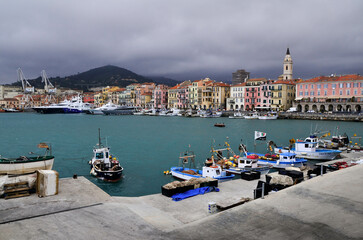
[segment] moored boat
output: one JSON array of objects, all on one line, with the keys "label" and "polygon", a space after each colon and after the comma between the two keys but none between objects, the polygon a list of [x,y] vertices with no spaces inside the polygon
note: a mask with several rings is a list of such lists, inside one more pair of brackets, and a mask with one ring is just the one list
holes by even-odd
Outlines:
[{"label": "moored boat", "polygon": [[110,152],[110,148],[102,145],[101,141],[100,132],[99,128],[99,140],[98,144],[94,147],[93,152],[93,158],[88,162],[91,166],[91,170],[90,174],[96,177],[101,180],[110,182],[114,182],[119,181],[122,175],[123,169],[116,157],[112,156]]},{"label": "moored boat", "polygon": [[110,101],[106,104],[100,107],[88,110],[87,113],[89,113],[95,115],[102,115],[105,114],[101,111],[106,110],[113,110],[121,106],[116,104],[115,104]]},{"label": "moored boat", "polygon": [[12,175],[25,174],[34,172],[38,170],[51,170],[53,166],[54,161],[54,157],[51,152],[51,147],[44,143],[41,143],[37,145],[40,148],[45,148],[46,150],[44,154],[37,156],[21,156],[17,158],[6,158],[0,155],[0,174],[7,174]]},{"label": "moored boat", "polygon": [[102,112],[106,115],[133,115],[133,114],[137,109],[137,107],[131,106],[121,106],[117,108],[112,110],[102,110]]},{"label": "moored boat", "polygon": [[304,140],[299,140],[291,142],[294,143],[295,147],[275,147],[274,151],[279,154],[288,152],[295,153],[297,157],[316,160],[332,160],[336,158],[336,157],[342,152],[338,150],[326,149],[322,149],[318,148],[318,141],[319,143],[317,136],[313,135],[312,135]]},{"label": "moored boat", "polygon": [[214,164],[210,166],[203,166],[202,170],[199,170],[195,168],[188,168],[184,166],[188,164],[191,165],[195,166],[195,156],[193,152],[191,151],[187,151],[183,153],[182,153],[180,157],[179,156],[179,161],[182,165],[183,166],[176,167],[172,167],[170,171],[172,176],[183,180],[188,180],[192,178],[204,178],[208,177],[212,178],[217,179],[220,181],[233,179],[234,175],[229,173],[224,170],[219,166]]}]

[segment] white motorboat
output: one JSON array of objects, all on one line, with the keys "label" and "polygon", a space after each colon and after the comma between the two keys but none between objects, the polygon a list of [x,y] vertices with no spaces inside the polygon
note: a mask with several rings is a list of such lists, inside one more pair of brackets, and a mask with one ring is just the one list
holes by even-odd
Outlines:
[{"label": "white motorboat", "polygon": [[113,103],[111,102],[113,101],[109,101],[108,103],[103,105],[103,106],[97,108],[91,109],[88,111],[90,114],[97,115],[102,115],[105,114],[101,111],[106,110],[113,110],[121,106]]},{"label": "white motorboat", "polygon": [[229,116],[230,119],[244,119],[244,114],[241,113],[243,112],[238,112],[240,111],[236,112],[232,115],[234,116]]},{"label": "white motorboat", "polygon": [[92,106],[92,104],[88,103],[84,103],[80,94],[78,94],[78,95],[72,98],[71,102],[68,106],[63,109],[64,111],[64,113],[81,113],[86,112],[90,110]]},{"label": "white motorboat", "polygon": [[266,113],[268,114],[260,115],[258,118],[258,119],[263,120],[274,120],[278,118],[278,115],[274,113]]},{"label": "white motorboat", "polygon": [[244,116],[245,119],[258,119],[259,117],[259,115],[255,112],[251,113],[250,113]]}]

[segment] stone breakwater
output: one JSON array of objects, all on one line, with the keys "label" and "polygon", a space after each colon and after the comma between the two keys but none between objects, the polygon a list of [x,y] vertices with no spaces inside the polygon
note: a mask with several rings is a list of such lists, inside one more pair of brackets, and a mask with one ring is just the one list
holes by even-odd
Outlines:
[{"label": "stone breakwater", "polygon": [[342,121],[354,121],[363,122],[363,114],[343,114],[335,113],[331,114],[317,113],[279,113],[279,119],[296,119],[317,120],[321,120]]}]

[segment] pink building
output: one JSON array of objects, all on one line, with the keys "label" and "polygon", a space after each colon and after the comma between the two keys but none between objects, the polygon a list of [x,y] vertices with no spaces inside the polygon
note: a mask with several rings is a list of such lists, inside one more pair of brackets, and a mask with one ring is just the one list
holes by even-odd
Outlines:
[{"label": "pink building", "polygon": [[160,109],[167,108],[168,102],[168,91],[169,87],[165,85],[161,84],[155,87],[153,95],[153,99],[154,105],[153,105],[155,109]]},{"label": "pink building", "polygon": [[306,80],[299,81],[296,85],[296,105],[299,111],[308,111],[310,110],[323,112],[326,111],[355,111],[360,112],[362,108],[363,98],[363,76],[356,74],[351,75],[337,76],[322,76]]},{"label": "pink building", "polygon": [[190,81],[186,81],[182,83],[181,83],[177,90],[177,103],[178,109],[187,109],[189,105],[189,86],[191,86],[191,82]]},{"label": "pink building", "polygon": [[246,86],[244,86],[244,108],[247,112],[248,111],[261,108],[262,96],[261,84],[267,79],[263,78],[258,78],[256,79],[250,79],[246,81]]}]

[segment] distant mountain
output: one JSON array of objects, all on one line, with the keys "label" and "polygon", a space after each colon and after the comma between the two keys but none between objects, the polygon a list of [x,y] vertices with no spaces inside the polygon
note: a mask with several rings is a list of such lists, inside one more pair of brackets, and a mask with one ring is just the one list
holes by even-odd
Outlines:
[{"label": "distant mountain", "polygon": [[[137,74],[133,72],[126,69],[110,65],[97,68],[81,73],[61,78],[62,77],[51,78],[49,79],[54,86],[75,89],[82,90],[86,91],[93,87],[112,86],[126,87],[128,85],[135,83],[153,82],[153,80]],[[32,80],[28,80],[31,85],[37,88],[43,88],[45,84],[41,82],[41,77]],[[21,86],[21,82],[16,82],[11,85],[16,85]]]},{"label": "distant mountain", "polygon": [[172,79],[164,77],[156,76],[147,76],[147,78],[153,80],[153,82],[157,83],[158,84],[163,84],[169,86],[174,86],[180,83],[179,81]]}]

